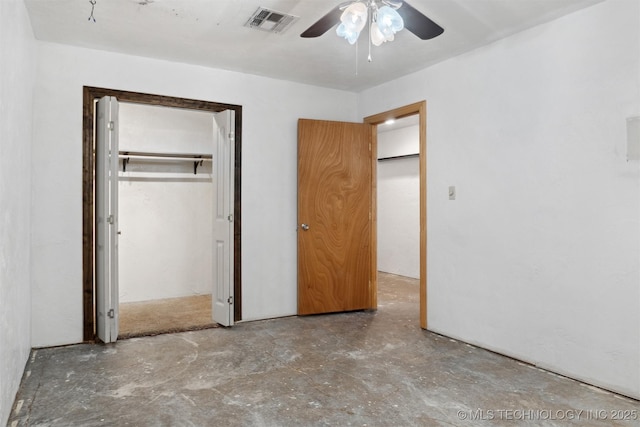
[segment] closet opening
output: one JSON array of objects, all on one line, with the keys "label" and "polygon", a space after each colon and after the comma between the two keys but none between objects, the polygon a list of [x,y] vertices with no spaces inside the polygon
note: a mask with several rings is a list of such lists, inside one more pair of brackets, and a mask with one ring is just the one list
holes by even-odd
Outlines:
[{"label": "closet opening", "polygon": [[407,307],[409,312],[419,313],[420,275],[420,168],[419,159],[420,153],[419,115],[412,115],[402,118],[389,120],[377,126],[377,257],[379,292],[392,292],[396,300]]},{"label": "closet opening", "polygon": [[119,285],[117,314],[122,337],[202,328],[214,326],[211,307],[213,247],[212,224],[216,176],[212,173],[214,160],[220,153],[214,153],[210,142],[220,116],[230,117],[228,133],[232,138],[228,143],[232,146],[227,174],[233,177],[229,212],[232,260],[230,272],[233,289],[231,323],[241,320],[240,232],[241,224],[241,150],[242,106],[92,87],[84,87],[83,108],[83,341],[95,341],[98,327],[97,310],[96,234],[94,228],[96,216],[96,153],[95,140],[97,125],[96,102],[103,97],[112,97],[118,101],[119,151],[117,157],[118,217]]}]

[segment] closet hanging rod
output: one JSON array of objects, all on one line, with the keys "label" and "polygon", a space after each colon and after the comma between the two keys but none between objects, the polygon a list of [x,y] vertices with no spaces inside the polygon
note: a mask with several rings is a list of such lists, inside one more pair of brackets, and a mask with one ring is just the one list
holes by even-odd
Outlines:
[{"label": "closet hanging rod", "polygon": [[163,158],[186,159],[190,160],[199,159],[213,159],[211,154],[185,153],[167,153],[147,152],[125,151],[119,151],[119,157],[152,157]]},{"label": "closet hanging rod", "polygon": [[397,159],[410,158],[415,157],[419,157],[419,153],[412,153],[414,154],[399,155],[395,156],[383,157],[376,159],[379,161],[384,161]]}]

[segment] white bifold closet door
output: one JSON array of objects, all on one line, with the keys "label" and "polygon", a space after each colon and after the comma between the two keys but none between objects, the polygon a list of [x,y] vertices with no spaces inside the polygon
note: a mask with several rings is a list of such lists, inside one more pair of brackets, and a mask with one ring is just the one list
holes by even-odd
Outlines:
[{"label": "white bifold closet door", "polygon": [[119,156],[118,141],[118,102],[116,98],[107,96],[100,99],[97,104],[95,192],[96,202],[95,221],[96,255],[96,304],[97,308],[96,331],[98,338],[106,343],[115,342],[118,336],[118,160]]},{"label": "white bifold closet door", "polygon": [[215,322],[225,326],[232,326],[234,321],[233,312],[233,267],[234,263],[233,244],[234,180],[234,136],[235,122],[234,111],[226,110],[214,114],[214,140],[213,159],[214,191],[213,240],[213,276],[212,317]]}]

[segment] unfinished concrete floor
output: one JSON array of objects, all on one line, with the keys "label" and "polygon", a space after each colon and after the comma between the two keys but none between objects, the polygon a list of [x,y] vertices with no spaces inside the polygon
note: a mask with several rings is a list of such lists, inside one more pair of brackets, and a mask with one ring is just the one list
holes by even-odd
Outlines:
[{"label": "unfinished concrete floor", "polygon": [[[123,340],[111,345],[83,345],[33,350],[9,422],[10,426],[421,426],[572,425],[637,426],[640,403],[420,329],[418,319],[417,281],[381,274],[378,311],[286,318],[237,324],[231,328],[219,328]],[[628,420],[613,420],[615,414]]]}]

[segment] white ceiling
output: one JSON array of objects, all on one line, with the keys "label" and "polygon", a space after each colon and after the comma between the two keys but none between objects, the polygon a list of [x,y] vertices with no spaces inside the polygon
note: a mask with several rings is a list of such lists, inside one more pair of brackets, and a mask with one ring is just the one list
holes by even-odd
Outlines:
[{"label": "white ceiling", "polygon": [[[423,42],[405,29],[397,34],[395,41],[372,48],[373,61],[368,64],[366,37],[361,37],[356,71],[356,48],[338,37],[333,29],[318,38],[304,39],[298,35],[343,0],[95,0],[94,21],[88,19],[92,8],[89,0],[25,0],[36,39],[40,40],[225,69],[315,85],[358,92],[531,27],[604,0],[408,0],[411,4],[445,29],[444,35]],[[243,25],[259,6],[298,16],[299,20],[283,33],[276,34],[248,28]]]}]

